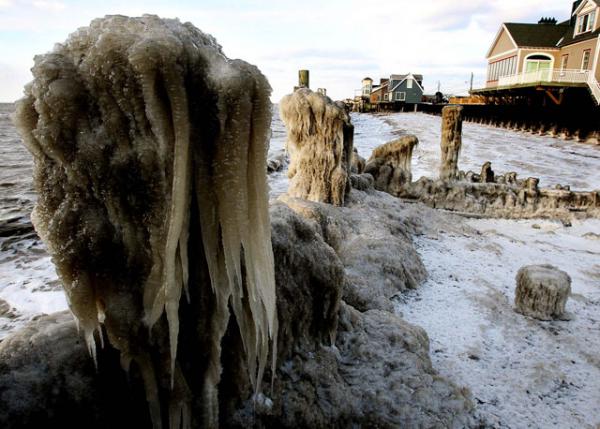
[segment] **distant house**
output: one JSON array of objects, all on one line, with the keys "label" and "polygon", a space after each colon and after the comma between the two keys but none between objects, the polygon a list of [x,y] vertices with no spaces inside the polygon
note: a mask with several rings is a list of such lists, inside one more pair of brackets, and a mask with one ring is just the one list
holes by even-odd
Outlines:
[{"label": "distant house", "polygon": [[504,23],[500,28],[487,55],[488,62],[486,87],[491,89],[508,87],[534,85],[540,83],[563,87],[576,86],[588,86],[597,102],[600,103],[600,68],[599,64],[600,44],[600,0],[580,0],[573,3],[570,20],[559,23],[554,19],[543,18],[537,24],[521,23]]},{"label": "distant house", "polygon": [[421,103],[424,91],[423,86],[423,76],[409,73],[404,75],[393,74],[388,78],[381,78],[379,85],[373,85],[373,79],[366,77],[362,82],[362,88],[361,93],[363,98],[367,98],[371,104],[386,103],[408,103],[412,104]]},{"label": "distant house", "polygon": [[422,75],[414,75],[409,73],[405,75],[391,75],[389,81],[388,97],[387,101],[397,101],[414,104],[422,102],[422,99],[424,90],[422,85],[423,77]]}]

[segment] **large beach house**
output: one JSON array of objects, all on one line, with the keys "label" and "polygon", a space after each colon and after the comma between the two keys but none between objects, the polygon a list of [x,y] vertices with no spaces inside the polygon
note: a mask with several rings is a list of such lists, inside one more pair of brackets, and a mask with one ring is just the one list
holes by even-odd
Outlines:
[{"label": "large beach house", "polygon": [[538,86],[544,88],[550,97],[556,104],[560,104],[560,96],[565,89],[571,87],[587,87],[596,103],[600,105],[600,67],[599,63],[600,45],[600,0],[580,0],[573,3],[570,20],[558,23],[553,18],[543,18],[537,24],[519,23],[504,23],[500,28],[487,55],[488,63],[486,88],[480,92]]}]

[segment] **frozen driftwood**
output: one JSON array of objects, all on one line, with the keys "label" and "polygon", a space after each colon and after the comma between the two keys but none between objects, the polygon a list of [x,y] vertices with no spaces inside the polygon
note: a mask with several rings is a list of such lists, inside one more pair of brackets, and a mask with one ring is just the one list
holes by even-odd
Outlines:
[{"label": "frozen driftwood", "polygon": [[318,202],[322,202],[343,206],[345,196],[350,190],[350,182],[351,160],[353,152],[353,126],[344,107],[335,103],[328,97],[304,88],[285,96],[280,103],[281,120],[285,123],[288,135],[287,148],[291,158],[288,174],[290,181],[288,193],[292,196]]},{"label": "frozen driftwood", "polygon": [[515,296],[515,303],[517,311],[525,315],[533,317],[541,320],[550,320],[563,317],[566,303],[571,291],[571,279],[568,274],[550,265],[529,265],[521,268],[518,272],[516,278],[517,285]]},{"label": "frozen driftwood", "polygon": [[458,159],[462,143],[462,106],[447,106],[442,109],[441,153],[440,178],[444,180],[454,180],[458,178]]},{"label": "frozen driftwood", "polygon": [[405,185],[410,184],[412,180],[411,164],[414,147],[418,145],[418,138],[412,135],[408,135],[388,143],[381,145],[374,150],[365,167],[365,173],[371,174],[375,180],[375,189],[386,192],[396,196],[400,194]]}]

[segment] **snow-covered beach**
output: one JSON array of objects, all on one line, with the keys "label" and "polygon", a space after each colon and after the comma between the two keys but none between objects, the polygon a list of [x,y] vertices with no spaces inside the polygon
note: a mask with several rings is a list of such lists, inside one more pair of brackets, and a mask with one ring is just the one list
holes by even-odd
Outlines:
[{"label": "snow-covered beach", "polygon": [[[430,336],[433,365],[442,375],[471,390],[480,414],[497,427],[530,427],[593,428],[600,423],[600,412],[597,407],[600,397],[600,322],[598,318],[600,301],[600,267],[597,262],[600,251],[600,223],[596,220],[576,222],[570,227],[550,221],[473,220],[413,205],[408,211],[422,210],[426,219],[432,219],[414,241],[429,274],[428,280],[417,290],[401,296],[397,301],[397,310],[407,321],[424,327]],[[477,171],[485,161],[491,161],[494,169],[500,172],[515,171],[521,176],[539,176],[543,187],[569,183],[574,189],[596,189],[600,187],[600,147],[465,123],[463,149],[460,160],[460,169]],[[1,237],[0,296],[13,310],[0,314],[0,339],[40,313],[48,313],[67,308],[49,258],[37,238]],[[439,155],[440,118],[423,114],[399,113],[387,115],[353,114],[356,146],[360,155],[367,158],[375,147],[403,134],[416,134],[420,141],[414,156],[413,177],[436,176]],[[573,279],[573,295],[567,306],[571,321],[539,322],[516,314],[512,309],[517,268],[530,263],[551,263],[568,272]],[[17,177],[2,178],[2,219],[26,217],[32,206],[30,182],[31,161],[9,122],[10,106],[0,112],[1,125],[0,146],[7,169],[25,168]],[[276,111],[272,127],[271,153],[284,148],[285,130]],[[286,171],[280,171],[269,176],[272,198],[284,192],[287,187]]]}]

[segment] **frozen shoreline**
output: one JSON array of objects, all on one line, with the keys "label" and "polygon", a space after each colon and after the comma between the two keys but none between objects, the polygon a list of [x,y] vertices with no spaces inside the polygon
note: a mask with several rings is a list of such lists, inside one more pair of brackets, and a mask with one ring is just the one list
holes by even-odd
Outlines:
[{"label": "frozen shoreline", "polygon": [[[600,220],[574,222],[572,228],[553,221],[459,220],[453,215],[439,213],[435,221],[414,242],[429,273],[428,279],[420,288],[400,298],[395,307],[405,320],[423,327],[430,337],[432,362],[440,374],[470,389],[477,404],[478,413],[497,428],[542,427],[579,428],[596,428],[600,421],[600,357],[600,241],[594,233],[600,230]],[[573,279],[572,295],[567,304],[570,321],[540,322],[514,312],[515,273],[522,265],[549,263],[568,272]]]},{"label": "frozen shoreline", "polygon": [[[571,228],[549,221],[472,220],[418,206],[406,209],[416,217],[419,209],[427,217],[422,235],[415,237],[415,244],[429,273],[429,279],[417,290],[401,296],[396,305],[405,320],[424,327],[431,339],[431,356],[434,366],[442,375],[471,390],[480,415],[496,427],[528,427],[595,428],[600,422],[600,324],[600,241],[591,232],[600,232],[600,220],[576,221]],[[496,172],[517,171],[521,176],[538,175],[544,185],[571,184],[574,189],[600,188],[600,147],[465,123],[464,148],[459,165],[462,170],[478,170],[484,161],[491,160]],[[16,317],[0,316],[0,339],[37,315],[66,309],[67,305],[50,260],[39,241],[31,239],[9,242],[12,238],[0,238],[0,274],[4,280],[0,285],[0,298],[16,309]],[[416,134],[420,140],[413,164],[413,177],[436,175],[439,155],[440,118],[422,114],[407,113],[384,115],[352,115],[356,129],[355,144],[360,154],[367,158],[375,147],[405,133]],[[565,270],[573,277],[573,295],[566,307],[574,319],[564,322],[538,322],[516,314],[512,309],[516,271],[524,264],[546,262]],[[269,176],[272,198],[287,190],[287,173],[284,169]],[[275,113],[272,127],[271,152],[282,148],[285,140],[283,125]],[[16,144],[11,130],[9,143],[2,146],[5,152]],[[519,146],[520,151],[506,152],[506,143]]]}]

